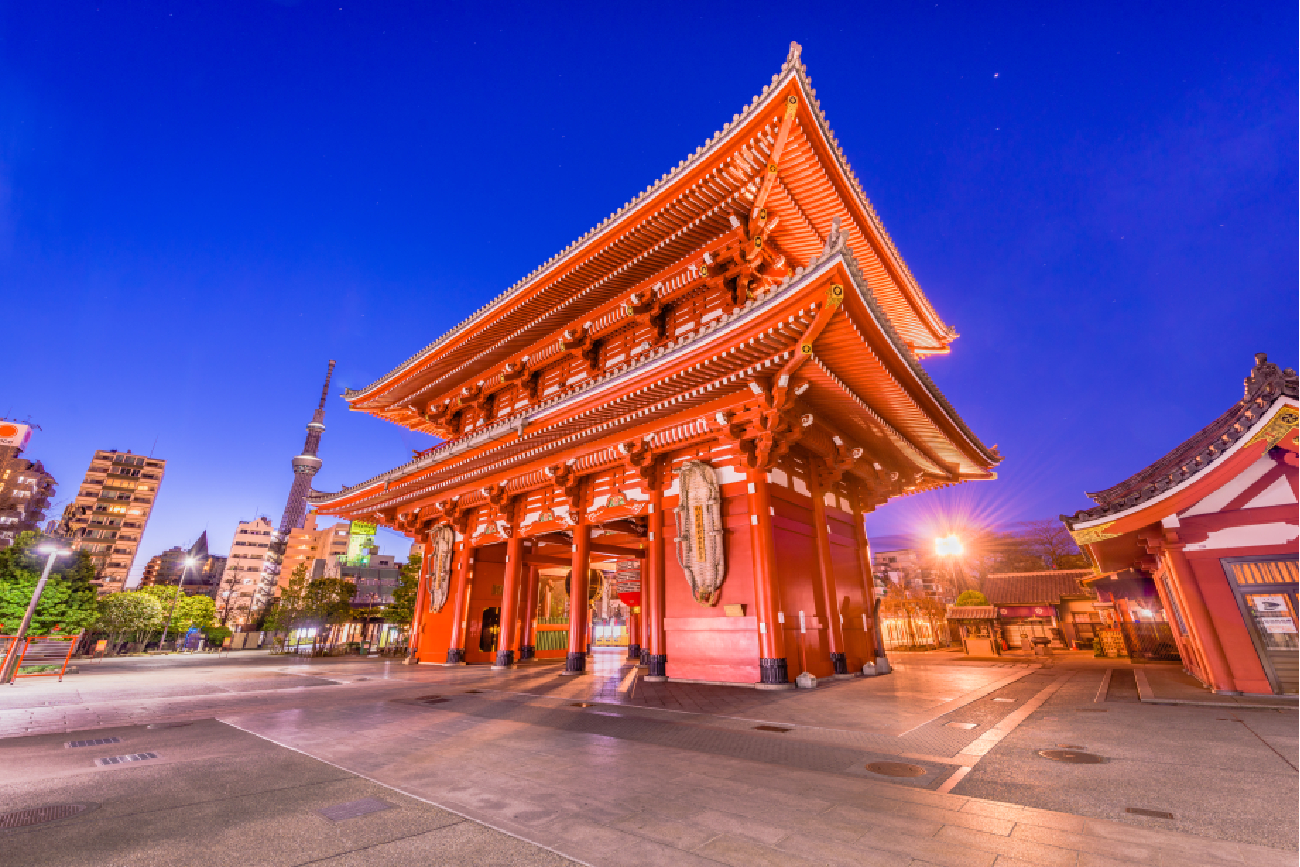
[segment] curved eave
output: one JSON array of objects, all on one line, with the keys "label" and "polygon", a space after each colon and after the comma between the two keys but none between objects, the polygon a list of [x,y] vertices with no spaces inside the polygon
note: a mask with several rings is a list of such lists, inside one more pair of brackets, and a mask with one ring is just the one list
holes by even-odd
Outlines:
[{"label": "curved eave", "polygon": [[[1282,413],[1297,411],[1297,400],[1287,397],[1279,399],[1230,447],[1217,458],[1195,474],[1155,496],[1127,508],[1085,520],[1062,518],[1080,544],[1090,544],[1140,529],[1189,508],[1244,470],[1271,446],[1270,440],[1263,435],[1268,425]],[[1296,430],[1294,426],[1281,440],[1295,447]]]},{"label": "curved eave", "polygon": [[880,310],[873,306],[870,290],[855,267],[852,255],[842,245],[824,255],[805,271],[800,269],[794,278],[732,314],[635,363],[622,366],[471,435],[447,443],[413,461],[336,494],[312,493],[312,504],[333,511],[345,511],[387,491],[390,485],[405,485],[413,479],[437,473],[458,471],[490,450],[497,451],[517,441],[521,443],[575,415],[578,410],[655,379],[693,355],[706,355],[746,334],[755,324],[775,315],[788,316],[788,305],[806,302],[816,296],[818,288],[837,272],[853,285],[882,341],[890,346],[899,367],[907,372],[911,386],[943,412],[942,421],[955,435],[954,446],[968,455],[973,467],[950,469],[948,461],[936,460],[923,448],[917,448],[909,436],[894,430],[885,420],[876,417],[904,453],[912,452],[920,471],[944,476],[953,483],[968,478],[991,478],[988,469],[1000,459],[980,444],[922,370]]},{"label": "curved eave", "polygon": [[768,87],[696,152],[618,211],[455,327],[379,379],[362,389],[345,391],[344,396],[355,409],[381,411],[372,401],[408,376],[432,356],[450,351],[456,338],[472,339],[471,326],[486,327],[532,295],[546,287],[576,265],[579,259],[591,259],[601,248],[606,248],[645,218],[647,212],[667,202],[681,187],[694,183],[739,139],[751,136],[767,121],[766,114],[794,86],[801,91],[800,117],[810,116],[819,134],[817,143],[827,165],[833,165],[838,175],[838,186],[850,193],[843,198],[858,210],[856,222],[865,223],[873,237],[866,240],[879,255],[919,323],[929,332],[930,341],[917,341],[916,350],[927,354],[942,353],[957,334],[942,322],[911,273],[874,210],[834,136],[800,60],[798,46],[793,44],[787,61]]}]

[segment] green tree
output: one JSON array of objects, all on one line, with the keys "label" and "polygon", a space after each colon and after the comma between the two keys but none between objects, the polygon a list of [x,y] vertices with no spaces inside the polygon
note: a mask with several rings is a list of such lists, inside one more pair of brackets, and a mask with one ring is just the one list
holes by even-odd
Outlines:
[{"label": "green tree", "polygon": [[352,600],[356,593],[356,584],[341,578],[325,577],[308,582],[304,597],[304,611],[305,619],[318,627],[314,644],[318,646],[325,631],[324,627],[342,624],[353,618]]},{"label": "green tree", "polygon": [[981,592],[977,590],[965,590],[957,598],[954,604],[957,606],[985,606],[989,605],[988,598]]},{"label": "green tree", "polygon": [[110,634],[110,641],[114,646],[122,641],[128,634],[138,637],[140,633],[149,634],[162,627],[166,613],[156,597],[150,594],[136,591],[128,591],[110,595],[101,601],[98,625]]},{"label": "green tree", "polygon": [[[99,606],[95,591],[89,580],[94,576],[93,564],[87,573],[85,567],[89,560],[83,551],[74,556],[56,559],[29,628],[31,635],[45,635],[50,633],[73,634],[92,624],[98,615]],[[25,532],[18,536],[13,545],[0,552],[0,631],[17,630],[23,618],[47,558],[34,550],[42,540],[40,534]]]},{"label": "green tree", "polygon": [[150,586],[141,588],[139,592],[145,593],[157,599],[164,615],[175,606],[168,630],[169,635],[181,635],[193,626],[201,628],[212,625],[216,620],[215,604],[209,596],[198,594],[189,597],[182,591],[178,600],[176,596],[178,589],[174,586]]},{"label": "green tree", "polygon": [[301,563],[292,572],[288,581],[282,589],[279,598],[268,610],[264,625],[267,631],[286,633],[286,640],[289,631],[301,625],[305,617],[305,598],[309,581],[307,563]]},{"label": "green tree", "polygon": [[383,618],[385,622],[409,625],[413,624],[422,558],[419,553],[412,553],[407,564],[400,568],[401,579],[399,585],[394,590],[392,602],[383,609]]}]

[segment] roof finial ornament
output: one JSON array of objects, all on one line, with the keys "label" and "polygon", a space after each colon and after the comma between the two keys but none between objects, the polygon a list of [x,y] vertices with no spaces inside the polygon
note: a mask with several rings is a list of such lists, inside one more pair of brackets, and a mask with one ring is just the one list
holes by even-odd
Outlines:
[{"label": "roof finial ornament", "polygon": [[795,66],[801,64],[801,45],[795,41],[791,41],[786,62],[786,66]]},{"label": "roof finial ornament", "polygon": [[840,215],[836,215],[833,219],[830,231],[828,235],[821,255],[824,257],[843,248],[845,241],[845,234],[841,228],[842,223]]}]

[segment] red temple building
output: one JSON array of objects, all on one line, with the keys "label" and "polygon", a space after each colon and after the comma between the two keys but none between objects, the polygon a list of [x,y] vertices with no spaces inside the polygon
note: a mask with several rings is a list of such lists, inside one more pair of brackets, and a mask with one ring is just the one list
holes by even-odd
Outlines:
[{"label": "red temple building", "polygon": [[1295,694],[1297,690],[1297,542],[1300,537],[1297,514],[1297,372],[1281,370],[1261,353],[1245,384],[1245,396],[1219,418],[1165,456],[1123,482],[1091,496],[1098,506],[1061,518],[1097,566],[1102,576],[1091,582],[1105,603],[1113,603],[1123,625],[1139,627],[1153,619],[1170,632],[1186,668],[1206,686],[1225,694]]},{"label": "red temple building", "polygon": [[411,649],[420,662],[510,665],[521,659],[564,659],[566,674],[585,671],[590,601],[617,580],[617,597],[634,607],[629,656],[640,655],[651,677],[774,686],[789,683],[791,668],[818,676],[849,673],[874,660],[872,576],[862,516],[891,498],[992,477],[997,451],[981,444],[919,365],[924,357],[946,353],[957,334],[940,319],[898,253],[850,169],[816,100],[795,45],[780,73],[731,123],[608,219],[378,381],[345,395],[352,408],[446,440],[404,465],[337,493],[312,493],[320,512],[391,527],[424,545],[425,558]]}]

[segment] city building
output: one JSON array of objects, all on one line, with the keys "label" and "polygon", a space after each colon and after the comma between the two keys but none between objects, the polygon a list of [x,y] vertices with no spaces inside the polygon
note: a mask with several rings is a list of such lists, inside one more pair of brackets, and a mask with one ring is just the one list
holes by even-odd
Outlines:
[{"label": "city building", "polygon": [[1169,631],[1186,668],[1205,686],[1224,694],[1297,694],[1297,631],[1298,538],[1297,497],[1297,373],[1269,362],[1262,352],[1245,381],[1244,396],[1213,422],[1167,454],[1116,486],[1089,495],[1098,505],[1060,518],[1102,573],[1092,583],[1103,604],[1112,603],[1129,644],[1140,648],[1162,626]]},{"label": "city building", "polygon": [[327,527],[317,527],[317,514],[311,513],[306,516],[303,526],[289,531],[276,591],[278,595],[300,565],[307,565],[310,571],[314,560],[328,560],[334,557],[347,558],[350,538],[350,522],[340,522]]},{"label": "city building", "polygon": [[165,470],[166,460],[113,450],[96,450],[74,500],[65,509],[60,526],[60,533],[68,538],[74,550],[87,550],[96,566],[96,584],[102,593],[120,592],[125,586],[156,499]]},{"label": "city building", "polygon": [[1058,648],[1082,647],[1090,648],[1104,620],[1096,607],[1096,592],[1081,583],[1094,576],[1090,569],[1015,573],[994,573],[985,577],[982,591],[996,611],[998,628],[1007,648],[1022,648],[1027,640],[1045,639]]},{"label": "city building", "polygon": [[[446,441],[361,484],[308,498],[322,514],[380,523],[424,544],[425,557],[412,648],[419,661],[505,665],[543,654],[536,640],[539,587],[596,571],[638,574],[640,616],[635,643],[652,677],[785,686],[802,669],[818,677],[857,670],[877,657],[872,634],[872,579],[862,515],[894,498],[992,477],[997,451],[982,445],[921,367],[922,358],[947,353],[956,335],[931,306],[863,194],[814,96],[796,46],[771,85],[706,144],[593,230],[376,382],[344,394],[352,408]],[[570,675],[585,671],[592,589],[581,604],[568,605],[567,645],[545,653],[562,658]]]},{"label": "city building", "polygon": [[[146,565],[140,586],[162,585],[173,586],[183,581],[183,588],[187,595],[206,595],[216,600],[228,558],[209,554],[208,542],[205,530],[188,550],[177,546],[151,558]],[[186,560],[194,560],[193,565],[186,571]]]},{"label": "city building", "polygon": [[254,520],[239,522],[230,548],[216,601],[219,619],[225,626],[234,627],[246,625],[256,617],[274,595],[280,573],[281,556],[278,552],[279,534],[267,516],[260,516]]},{"label": "city building", "polygon": [[39,531],[57,483],[40,462],[26,459],[21,456],[30,439],[31,429],[29,425],[0,420],[0,549],[10,547],[21,532]]}]

